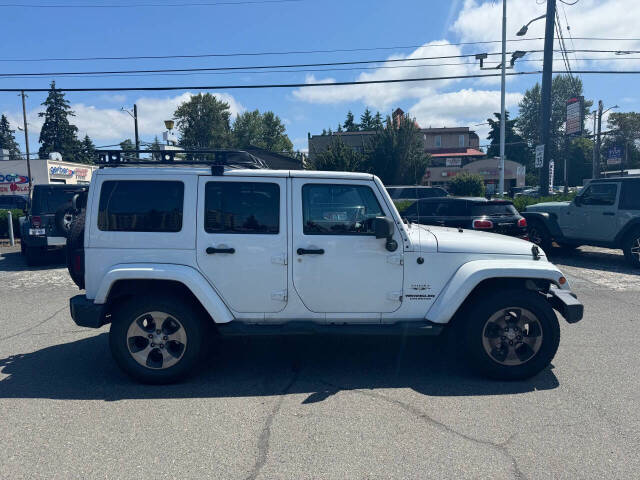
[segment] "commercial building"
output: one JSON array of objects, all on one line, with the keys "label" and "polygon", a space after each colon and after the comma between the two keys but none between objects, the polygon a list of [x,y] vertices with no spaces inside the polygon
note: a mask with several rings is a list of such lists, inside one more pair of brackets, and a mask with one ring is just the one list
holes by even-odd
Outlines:
[{"label": "commercial building", "polygon": [[[30,160],[31,173],[33,185],[42,184],[89,184],[93,172],[97,167],[89,165],[63,161],[59,154],[52,154],[50,159],[34,159]],[[28,195],[29,182],[27,160],[0,160],[0,195]]]}]

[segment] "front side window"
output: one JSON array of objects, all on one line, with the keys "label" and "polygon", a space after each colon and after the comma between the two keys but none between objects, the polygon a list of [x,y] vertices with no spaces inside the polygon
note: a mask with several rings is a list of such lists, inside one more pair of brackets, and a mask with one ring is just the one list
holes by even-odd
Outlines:
[{"label": "front side window", "polygon": [[250,182],[207,182],[205,189],[205,217],[204,228],[207,233],[220,234],[279,234],[280,205],[280,190],[278,185],[274,183]]},{"label": "front side window", "polygon": [[373,221],[376,217],[384,215],[379,203],[370,187],[362,185],[307,184],[302,187],[303,219],[303,231],[305,235],[370,235],[374,233],[373,226]]},{"label": "front side window", "polygon": [[599,183],[590,185],[581,197],[580,199],[582,204],[587,205],[591,205],[610,206],[615,204],[617,189],[617,184],[613,183]]},{"label": "front side window", "polygon": [[176,181],[140,181],[118,180],[103,182],[100,194],[98,221],[98,228],[103,231],[140,232],[179,232],[182,228],[183,207],[184,199],[184,183]]}]

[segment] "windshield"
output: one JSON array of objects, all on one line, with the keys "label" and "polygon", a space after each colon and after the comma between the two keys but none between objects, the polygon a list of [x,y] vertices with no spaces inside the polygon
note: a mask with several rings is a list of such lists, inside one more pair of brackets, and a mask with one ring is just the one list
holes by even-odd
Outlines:
[{"label": "windshield", "polygon": [[55,188],[48,188],[46,189],[35,189],[33,196],[33,205],[32,214],[36,215],[49,214],[53,214],[63,207],[66,208],[70,207],[74,195],[79,192],[79,189]]},{"label": "windshield", "polygon": [[471,216],[481,216],[486,215],[490,216],[495,215],[517,215],[518,213],[513,204],[507,203],[500,203],[496,204],[488,203],[483,203],[475,205],[471,205]]}]

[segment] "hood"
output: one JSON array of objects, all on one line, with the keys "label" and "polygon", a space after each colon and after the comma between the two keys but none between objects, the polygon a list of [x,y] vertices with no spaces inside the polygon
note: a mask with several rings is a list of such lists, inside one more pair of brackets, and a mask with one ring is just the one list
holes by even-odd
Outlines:
[{"label": "hood", "polygon": [[[437,243],[437,251],[445,253],[463,253],[488,254],[521,255],[532,256],[532,251],[533,243],[520,239],[503,235],[473,230],[460,230],[452,228],[430,226],[429,231],[435,236]],[[541,256],[544,253],[540,251]]]},{"label": "hood", "polygon": [[571,202],[565,201],[560,202],[545,202],[527,206],[525,210],[527,212],[547,212],[560,210],[564,210],[569,206]]}]

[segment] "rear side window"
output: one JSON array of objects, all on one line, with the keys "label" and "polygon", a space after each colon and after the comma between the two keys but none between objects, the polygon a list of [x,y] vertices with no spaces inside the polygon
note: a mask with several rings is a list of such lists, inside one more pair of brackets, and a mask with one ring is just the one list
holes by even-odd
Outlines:
[{"label": "rear side window", "polygon": [[279,234],[280,203],[280,190],[278,185],[273,183],[251,182],[207,182],[205,189],[205,232],[210,233],[251,234]]},{"label": "rear side window", "polygon": [[628,181],[622,183],[622,189],[620,202],[619,209],[626,210],[640,210],[640,181]]},{"label": "rear side window", "polygon": [[100,194],[98,221],[98,228],[103,231],[144,232],[179,232],[182,228],[184,193],[184,183],[175,181],[141,181],[119,180],[103,182]]},{"label": "rear side window", "polygon": [[307,184],[302,187],[303,215],[303,231],[305,235],[373,235],[373,218],[384,215],[375,195],[370,187],[362,185]]},{"label": "rear side window", "polygon": [[455,201],[453,202],[443,202],[439,203],[434,216],[450,217],[448,216],[466,216],[467,214],[466,202],[462,201]]},{"label": "rear side window", "polygon": [[417,215],[421,217],[426,216],[435,216],[437,208],[440,204],[438,202],[428,201],[418,201],[412,205],[413,209],[412,214]]},{"label": "rear side window", "polygon": [[513,204],[507,203],[479,203],[473,204],[472,202],[471,207],[471,216],[496,215],[517,215],[518,213]]},{"label": "rear side window", "polygon": [[444,197],[447,196],[447,192],[443,189],[435,187],[431,188],[416,188],[417,194],[417,198],[421,199],[422,198]]},{"label": "rear side window", "polygon": [[587,205],[594,205],[607,206],[614,205],[616,198],[617,188],[617,184],[613,183],[595,183],[590,185],[582,195],[581,200],[582,204]]}]

